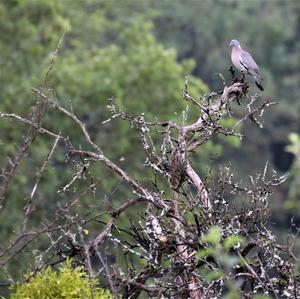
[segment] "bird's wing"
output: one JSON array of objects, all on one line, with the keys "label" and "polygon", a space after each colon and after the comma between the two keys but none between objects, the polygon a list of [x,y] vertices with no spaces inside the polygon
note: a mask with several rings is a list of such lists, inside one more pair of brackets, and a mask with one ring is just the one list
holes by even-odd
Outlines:
[{"label": "bird's wing", "polygon": [[252,57],[248,52],[244,51],[243,50],[240,54],[240,62],[243,66],[246,69],[251,73],[253,72],[260,77],[260,72],[259,68],[256,63]]}]

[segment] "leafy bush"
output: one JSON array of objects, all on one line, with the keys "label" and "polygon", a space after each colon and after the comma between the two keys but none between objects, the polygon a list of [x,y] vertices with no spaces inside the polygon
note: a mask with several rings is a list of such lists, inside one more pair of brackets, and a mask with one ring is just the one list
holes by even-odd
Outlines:
[{"label": "leafy bush", "polygon": [[[77,267],[73,269],[71,266],[72,262],[71,260],[67,260],[60,268],[58,272],[49,267],[42,270],[30,279],[28,283],[23,284],[19,283],[15,286],[10,298],[13,299],[52,299],[56,298],[61,299],[88,299],[86,298],[104,299],[113,298],[111,294],[108,290],[97,288],[94,280],[90,280],[89,276],[83,269],[83,267]],[[28,273],[27,277],[33,274]]]}]

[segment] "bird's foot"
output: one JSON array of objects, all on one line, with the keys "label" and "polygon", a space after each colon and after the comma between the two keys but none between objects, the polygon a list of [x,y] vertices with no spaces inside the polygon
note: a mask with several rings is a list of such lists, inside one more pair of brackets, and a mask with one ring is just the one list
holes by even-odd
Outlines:
[{"label": "bird's foot", "polygon": [[227,70],[230,72],[232,79],[233,81],[235,78],[235,72],[232,66]]}]

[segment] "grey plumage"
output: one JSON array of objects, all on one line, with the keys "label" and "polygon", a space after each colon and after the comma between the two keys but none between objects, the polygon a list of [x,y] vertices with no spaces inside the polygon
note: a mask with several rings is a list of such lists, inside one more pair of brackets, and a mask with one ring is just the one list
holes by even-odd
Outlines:
[{"label": "grey plumage", "polygon": [[261,83],[263,79],[262,78],[260,74],[260,70],[258,66],[252,57],[247,51],[243,50],[238,40],[231,40],[230,44],[228,45],[232,46],[231,58],[234,65],[240,72],[249,74],[253,77],[255,82],[259,89],[264,90]]}]

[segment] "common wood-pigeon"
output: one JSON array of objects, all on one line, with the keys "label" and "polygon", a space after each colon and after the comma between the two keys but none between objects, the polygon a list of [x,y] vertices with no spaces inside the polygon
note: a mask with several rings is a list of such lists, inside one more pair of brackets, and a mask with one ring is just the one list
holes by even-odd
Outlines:
[{"label": "common wood-pigeon", "polygon": [[238,40],[231,40],[230,44],[228,44],[232,47],[231,58],[232,62],[237,69],[242,73],[245,74],[249,74],[253,77],[258,88],[263,91],[264,90],[261,83],[262,79],[259,68],[256,63],[252,57],[248,52],[243,50]]}]

